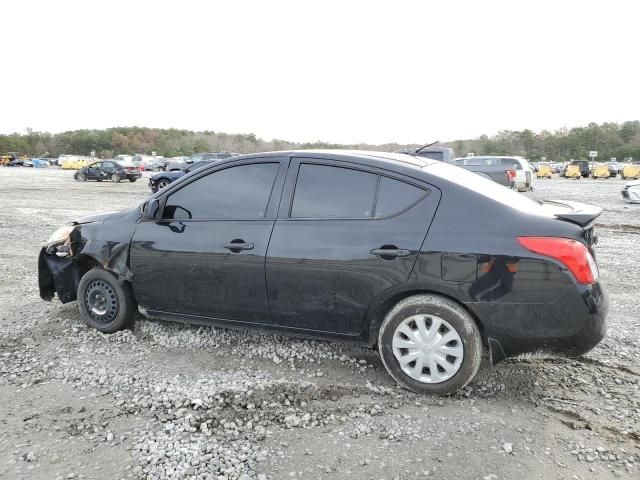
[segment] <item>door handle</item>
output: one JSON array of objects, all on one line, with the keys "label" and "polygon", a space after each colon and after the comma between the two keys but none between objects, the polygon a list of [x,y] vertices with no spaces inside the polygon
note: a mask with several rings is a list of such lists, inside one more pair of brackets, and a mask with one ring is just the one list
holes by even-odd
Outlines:
[{"label": "door handle", "polygon": [[411,255],[411,251],[406,249],[388,248],[380,248],[371,250],[371,254],[382,258],[387,257],[394,257],[392,258],[401,257],[406,257]]},{"label": "door handle", "polygon": [[224,248],[228,249],[235,253],[236,253],[242,250],[250,250],[254,249],[254,244],[252,243],[247,243],[242,240],[234,240],[234,241],[224,244]]}]

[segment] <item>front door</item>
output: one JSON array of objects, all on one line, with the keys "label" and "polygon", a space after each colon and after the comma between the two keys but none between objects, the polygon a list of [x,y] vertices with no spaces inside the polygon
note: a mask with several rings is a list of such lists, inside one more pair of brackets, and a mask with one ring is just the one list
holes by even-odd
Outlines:
[{"label": "front door", "polygon": [[101,162],[97,162],[88,166],[86,170],[86,175],[85,173],[86,178],[90,180],[94,180],[101,179],[101,170],[102,164]]},{"label": "front door", "polygon": [[201,317],[261,323],[269,323],[269,316],[264,267],[265,255],[275,219],[280,194],[288,160],[270,158],[265,160],[254,159],[226,165],[196,175],[193,181],[169,189],[161,201],[162,219],[155,221],[143,221],[137,227],[131,243],[131,268],[134,274],[133,289],[138,303],[150,312],[163,312]]},{"label": "front door", "polygon": [[267,254],[266,264],[267,282],[272,320],[276,325],[351,335],[359,332],[367,309],[374,299],[388,288],[408,280],[440,197],[439,191],[417,182],[412,182],[375,171],[339,166],[328,161],[293,159],[290,167],[282,202]]}]

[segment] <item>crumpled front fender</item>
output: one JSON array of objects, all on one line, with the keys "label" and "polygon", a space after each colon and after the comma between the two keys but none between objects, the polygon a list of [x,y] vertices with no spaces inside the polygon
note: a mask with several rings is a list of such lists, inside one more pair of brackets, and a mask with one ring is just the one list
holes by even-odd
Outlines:
[{"label": "crumpled front fender", "polygon": [[51,300],[56,292],[62,304],[76,299],[79,281],[86,272],[97,265],[114,273],[121,279],[128,281],[132,281],[133,275],[129,267],[129,246],[139,215],[139,209],[135,208],[112,214],[99,221],[94,221],[87,223],[75,223],[75,227],[70,236],[70,255],[65,257],[57,256],[55,246],[42,247],[39,255],[38,266],[38,275],[40,295],[44,300]]}]

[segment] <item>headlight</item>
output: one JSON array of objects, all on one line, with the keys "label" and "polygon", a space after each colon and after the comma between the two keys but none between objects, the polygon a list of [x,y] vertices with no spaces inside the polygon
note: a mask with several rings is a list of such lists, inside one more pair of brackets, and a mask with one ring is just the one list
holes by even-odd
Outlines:
[{"label": "headlight", "polygon": [[62,227],[55,231],[47,241],[47,245],[51,246],[50,245],[62,243],[68,243],[70,239],[70,236],[76,226],[71,225],[67,225]]}]

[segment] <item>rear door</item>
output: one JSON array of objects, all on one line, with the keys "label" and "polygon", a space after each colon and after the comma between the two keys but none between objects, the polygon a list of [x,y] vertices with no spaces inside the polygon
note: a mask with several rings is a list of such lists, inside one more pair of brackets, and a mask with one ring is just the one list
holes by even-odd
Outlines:
[{"label": "rear door", "polygon": [[102,162],[102,166],[101,166],[99,175],[101,179],[106,179],[110,178],[112,174],[116,171],[116,166],[113,162],[105,161],[106,162]]},{"label": "rear door", "polygon": [[292,159],[278,215],[267,253],[266,274],[271,316],[275,324],[288,327],[344,334],[359,333],[366,310],[374,299],[385,290],[408,279],[438,203],[440,192],[417,182],[357,166],[346,168],[344,163],[309,159]]},{"label": "rear door", "polygon": [[92,180],[97,179],[101,179],[101,176],[100,171],[102,166],[102,162],[94,162],[96,163],[91,164],[87,167],[85,175],[87,179],[91,179]]}]

